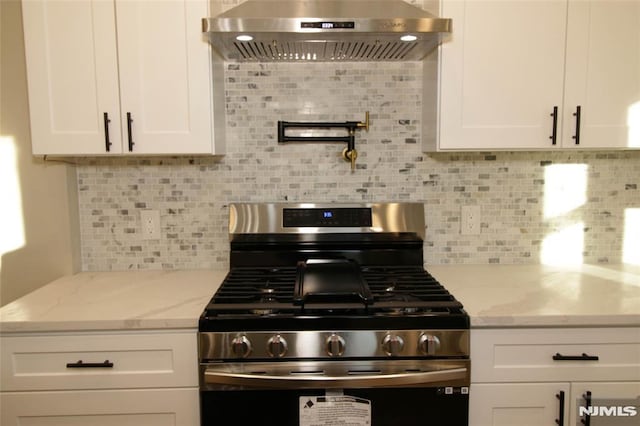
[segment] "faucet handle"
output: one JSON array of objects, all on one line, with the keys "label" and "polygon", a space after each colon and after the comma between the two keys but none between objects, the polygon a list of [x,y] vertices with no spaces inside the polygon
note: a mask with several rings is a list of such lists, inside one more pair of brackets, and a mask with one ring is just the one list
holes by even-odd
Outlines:
[{"label": "faucet handle", "polygon": [[358,128],[364,128],[367,132],[369,129],[369,123],[370,125],[369,116],[369,111],[366,111],[365,114],[365,121],[363,122],[358,122],[357,125]]},{"label": "faucet handle", "polygon": [[355,164],[358,154],[356,149],[354,148],[352,149],[344,148],[342,154],[343,158],[347,161],[351,162],[351,170],[354,171],[355,169]]},{"label": "faucet handle", "polygon": [[358,154],[356,149],[354,147],[353,149],[347,152],[347,154],[350,160],[351,164],[351,170],[354,171],[355,169],[355,164]]}]

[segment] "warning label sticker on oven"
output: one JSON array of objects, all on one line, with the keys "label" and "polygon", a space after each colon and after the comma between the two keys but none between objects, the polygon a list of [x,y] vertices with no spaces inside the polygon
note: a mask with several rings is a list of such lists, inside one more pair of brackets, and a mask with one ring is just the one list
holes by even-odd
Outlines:
[{"label": "warning label sticker on oven", "polygon": [[339,395],[341,396],[301,396],[299,399],[300,426],[371,426],[371,401],[353,396]]}]

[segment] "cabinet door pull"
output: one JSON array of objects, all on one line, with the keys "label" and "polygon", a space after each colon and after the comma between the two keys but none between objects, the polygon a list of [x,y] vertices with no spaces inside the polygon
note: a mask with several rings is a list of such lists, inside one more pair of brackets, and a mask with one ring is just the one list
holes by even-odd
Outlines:
[{"label": "cabinet door pull", "polygon": [[[586,393],[582,395],[582,396],[585,401],[585,406],[588,410],[591,406],[591,403],[592,395],[591,391],[586,391]],[[581,418],[581,423],[585,425],[586,426],[590,426],[590,415],[588,411],[587,412],[582,420]]]},{"label": "cabinet door pull", "polygon": [[581,107],[579,104],[576,108],[576,112],[572,113],[574,114],[572,115],[576,117],[575,121],[576,125],[575,132],[574,136],[572,137],[575,141],[575,144],[578,145],[580,144],[580,137],[581,115]]},{"label": "cabinet door pull", "polygon": [[553,110],[553,112],[549,115],[554,118],[553,119],[552,135],[549,137],[552,141],[552,145],[556,145],[557,139],[557,134],[558,114],[558,107],[554,105]]},{"label": "cabinet door pull", "polygon": [[109,131],[109,124],[111,120],[108,117],[108,113],[104,112],[103,116],[104,120],[105,143],[105,146],[106,152],[110,152],[110,146],[113,144],[110,142]]},{"label": "cabinet door pull", "polygon": [[559,353],[556,353],[552,358],[556,361],[598,361],[600,357],[596,356],[590,355],[583,353],[580,355],[563,355]]},{"label": "cabinet door pull", "polygon": [[106,360],[102,363],[86,363],[81,360],[76,361],[78,362],[72,363],[67,363],[66,366],[68,368],[113,368],[114,364],[108,360]]},{"label": "cabinet door pull", "polygon": [[559,401],[559,406],[558,417],[555,421],[558,426],[563,426],[564,424],[564,418],[565,414],[564,410],[565,398],[565,393],[564,391],[560,391],[556,396],[556,397]]},{"label": "cabinet door pull", "polygon": [[133,121],[132,116],[130,112],[127,112],[127,121],[128,141],[128,148],[130,152],[132,152],[134,143],[132,137],[132,123]]}]

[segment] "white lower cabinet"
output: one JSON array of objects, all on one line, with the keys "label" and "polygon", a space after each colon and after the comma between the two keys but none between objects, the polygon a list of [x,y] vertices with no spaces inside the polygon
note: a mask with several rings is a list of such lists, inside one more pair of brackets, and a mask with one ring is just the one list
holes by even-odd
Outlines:
[{"label": "white lower cabinet", "polygon": [[[555,420],[559,419],[560,401],[560,392],[564,392],[565,397],[570,392],[569,383],[483,383],[481,384],[472,384],[470,391],[470,426],[477,426],[527,426],[554,425]],[[567,409],[566,400],[563,407]]]},{"label": "white lower cabinet", "polygon": [[[543,425],[571,426],[584,424],[584,413],[579,413],[579,407],[586,407],[590,404],[611,407],[613,403],[625,406],[626,402],[640,397],[640,329],[636,327],[623,328],[599,328],[493,329],[471,330],[471,357],[470,426]],[[605,413],[591,415],[590,422],[591,426],[608,425],[612,418]]]},{"label": "white lower cabinet", "polygon": [[198,403],[198,388],[183,388],[179,389],[106,390],[81,391],[2,392],[2,411],[0,422],[3,426],[174,426],[199,426]]},{"label": "white lower cabinet", "polygon": [[[606,426],[610,422],[613,415],[621,417],[628,421],[630,417],[635,417],[635,421],[630,422],[626,424],[640,424],[640,411],[636,410],[636,414],[631,416],[632,413],[624,409],[620,410],[617,407],[628,407],[632,400],[636,401],[632,403],[637,407],[640,402],[640,381],[633,382],[581,382],[572,384],[572,388],[571,397],[569,401],[570,408],[569,425],[581,425],[586,416],[580,416],[578,410],[580,406],[585,407],[587,397],[590,398],[591,406],[598,408],[590,418],[590,422],[591,426]],[[616,412],[614,413],[599,410],[611,410],[615,407]]]},{"label": "white lower cabinet", "polygon": [[139,332],[87,332],[15,334],[0,336],[0,408],[0,425],[5,426],[42,426],[110,425],[199,426],[197,345],[196,330],[159,330]]},{"label": "white lower cabinet", "polygon": [[[579,414],[579,407],[584,407],[588,410],[587,400],[590,399],[592,407],[603,407],[593,411],[596,415],[590,417],[591,425],[607,425],[613,415],[626,417],[634,411],[621,410],[616,407],[627,407],[627,401],[637,406],[637,399],[640,395],[640,382],[565,382],[563,383],[494,383],[472,384],[470,395],[470,426],[531,426],[548,425],[581,426],[585,416]],[[640,420],[640,410],[635,414]]]}]

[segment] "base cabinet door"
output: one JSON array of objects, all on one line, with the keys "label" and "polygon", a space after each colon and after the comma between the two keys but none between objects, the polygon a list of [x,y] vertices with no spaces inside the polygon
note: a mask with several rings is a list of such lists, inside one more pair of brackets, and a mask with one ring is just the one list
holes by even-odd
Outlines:
[{"label": "base cabinet door", "polygon": [[571,386],[567,383],[537,383],[491,384],[472,384],[470,389],[469,426],[514,426],[567,425],[568,415],[568,397]]},{"label": "base cabinet door", "polygon": [[588,424],[592,426],[625,425],[640,424],[640,382],[578,382],[572,384],[572,390],[570,402],[570,426]]},{"label": "base cabinet door", "polygon": [[0,396],[1,407],[0,422],[3,426],[179,426],[199,426],[198,388],[181,388],[179,389],[125,390],[27,392],[3,392]]}]

